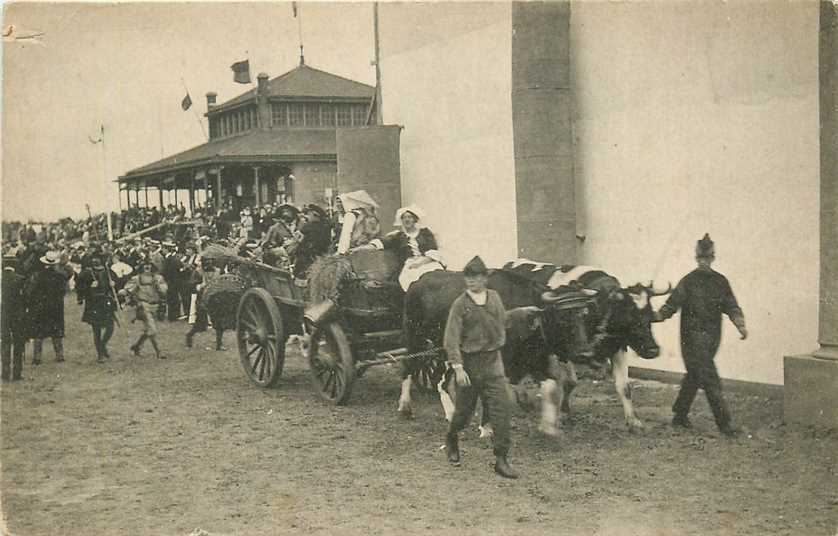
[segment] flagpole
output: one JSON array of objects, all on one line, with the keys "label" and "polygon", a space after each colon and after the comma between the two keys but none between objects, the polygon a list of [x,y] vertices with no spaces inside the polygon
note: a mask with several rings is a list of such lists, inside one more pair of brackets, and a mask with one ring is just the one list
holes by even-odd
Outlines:
[{"label": "flagpole", "polygon": [[[104,125],[100,124],[100,130],[102,146],[102,159],[103,181],[106,187],[108,186],[107,179],[108,179],[107,172],[106,146],[105,137]],[[113,232],[111,218],[111,211],[106,200],[106,210],[105,214],[107,223],[108,241],[113,242]]]},{"label": "flagpole", "polygon": [[[200,117],[197,112],[197,109],[193,106],[189,106],[193,109],[193,113],[200,127],[202,134],[207,142],[209,138],[205,129],[202,121]],[[181,81],[184,88],[188,97],[190,94],[188,88],[185,83],[183,77],[180,77]],[[190,96],[190,103],[192,104],[191,97]]]},{"label": "flagpole", "polygon": [[298,35],[300,51],[300,64],[304,65],[305,61],[304,59],[303,44],[302,35],[301,6],[296,2],[294,2],[294,14],[298,21]]}]

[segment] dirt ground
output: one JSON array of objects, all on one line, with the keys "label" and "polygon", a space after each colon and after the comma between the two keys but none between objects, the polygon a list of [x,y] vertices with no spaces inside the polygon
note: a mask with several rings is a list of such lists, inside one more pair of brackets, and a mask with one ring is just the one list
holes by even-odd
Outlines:
[{"label": "dirt ground", "polygon": [[539,435],[535,414],[516,414],[511,462],[523,475],[517,482],[498,479],[491,470],[492,450],[472,426],[465,434],[463,467],[449,468],[440,449],[446,425],[434,396],[416,395],[414,421],[401,420],[395,412],[399,385],[394,368],[374,368],[356,384],[349,407],[325,406],[311,390],[305,363],[296,351],[290,352],[280,386],[265,391],[251,385],[240,368],[233,333],[226,334],[227,352],[212,352],[213,335],[200,335],[193,350],[184,348],[185,322],[161,325],[169,360],[129,356],[129,334],[136,338],[138,323],[117,331],[111,345],[113,360],[105,365],[96,365],[91,336],[72,297],[67,297],[67,363],[55,364],[48,343],[43,366],[26,365],[23,382],[2,385],[2,510],[9,535],[101,535],[423,534],[740,535],[790,534],[835,536],[838,532],[838,434],[786,428],[781,424],[782,400],[727,393],[737,421],[746,433],[734,441],[718,437],[706,401],[700,397],[693,411],[694,431],[676,432],[668,426],[676,386],[635,380],[635,404],[648,429],[641,436],[628,433],[612,383],[583,381],[576,393],[575,410],[558,441]]}]

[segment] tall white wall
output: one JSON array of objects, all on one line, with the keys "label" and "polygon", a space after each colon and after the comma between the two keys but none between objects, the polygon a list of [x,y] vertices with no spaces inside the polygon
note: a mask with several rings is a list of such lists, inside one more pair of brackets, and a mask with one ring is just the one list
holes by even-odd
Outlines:
[{"label": "tall white wall", "polygon": [[[575,131],[579,233],[586,235],[581,260],[606,268],[627,283],[652,279],[675,282],[694,267],[693,246],[706,231],[716,240],[717,269],[729,278],[746,316],[751,336],[742,343],[727,319],[717,363],[722,377],[782,384],[782,356],[811,351],[817,344],[819,177],[817,37],[818,33],[818,2],[724,3],[623,3],[573,2],[571,20],[571,52],[577,108]],[[653,361],[636,360],[635,365],[682,371],[677,318],[654,328],[664,355]]]},{"label": "tall white wall", "polygon": [[[479,254],[492,266],[515,256],[517,240],[516,236],[515,191],[511,99],[511,5],[507,3],[441,3],[380,3],[380,27],[383,117],[385,124],[403,125],[401,149],[402,202],[417,204],[427,211],[429,225],[439,238],[443,252],[451,267],[458,269],[474,255]],[[390,216],[383,215],[384,228],[390,229]]]}]

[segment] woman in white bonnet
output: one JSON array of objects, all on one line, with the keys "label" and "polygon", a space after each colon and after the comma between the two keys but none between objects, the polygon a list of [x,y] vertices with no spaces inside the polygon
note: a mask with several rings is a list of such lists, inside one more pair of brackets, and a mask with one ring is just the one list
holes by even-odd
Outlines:
[{"label": "woman in white bonnet", "polygon": [[407,291],[410,285],[427,272],[445,269],[435,236],[424,224],[424,212],[415,205],[399,208],[396,213],[394,225],[401,228],[389,233],[382,239],[372,240],[369,245],[357,249],[390,249],[396,251],[402,268],[399,277],[399,282],[403,290]]}]

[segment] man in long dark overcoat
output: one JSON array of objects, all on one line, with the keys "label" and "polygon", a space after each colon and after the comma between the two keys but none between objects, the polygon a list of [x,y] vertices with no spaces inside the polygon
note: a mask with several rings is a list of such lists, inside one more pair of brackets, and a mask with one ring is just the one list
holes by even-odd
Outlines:
[{"label": "man in long dark overcoat", "polygon": [[1,305],[0,318],[0,344],[2,348],[2,381],[16,381],[22,379],[22,369],[26,338],[25,332],[26,308],[24,297],[25,278],[16,272],[18,259],[14,256],[8,257],[4,256],[2,260],[3,264]]},{"label": "man in long dark overcoat", "polygon": [[34,339],[33,364],[40,364],[44,338],[51,338],[57,362],[64,362],[64,351],[63,342],[65,330],[64,315],[64,297],[66,293],[68,280],[66,273],[59,264],[59,253],[50,250],[40,259],[40,266],[31,277],[26,290],[26,299],[28,304],[30,336]]}]

